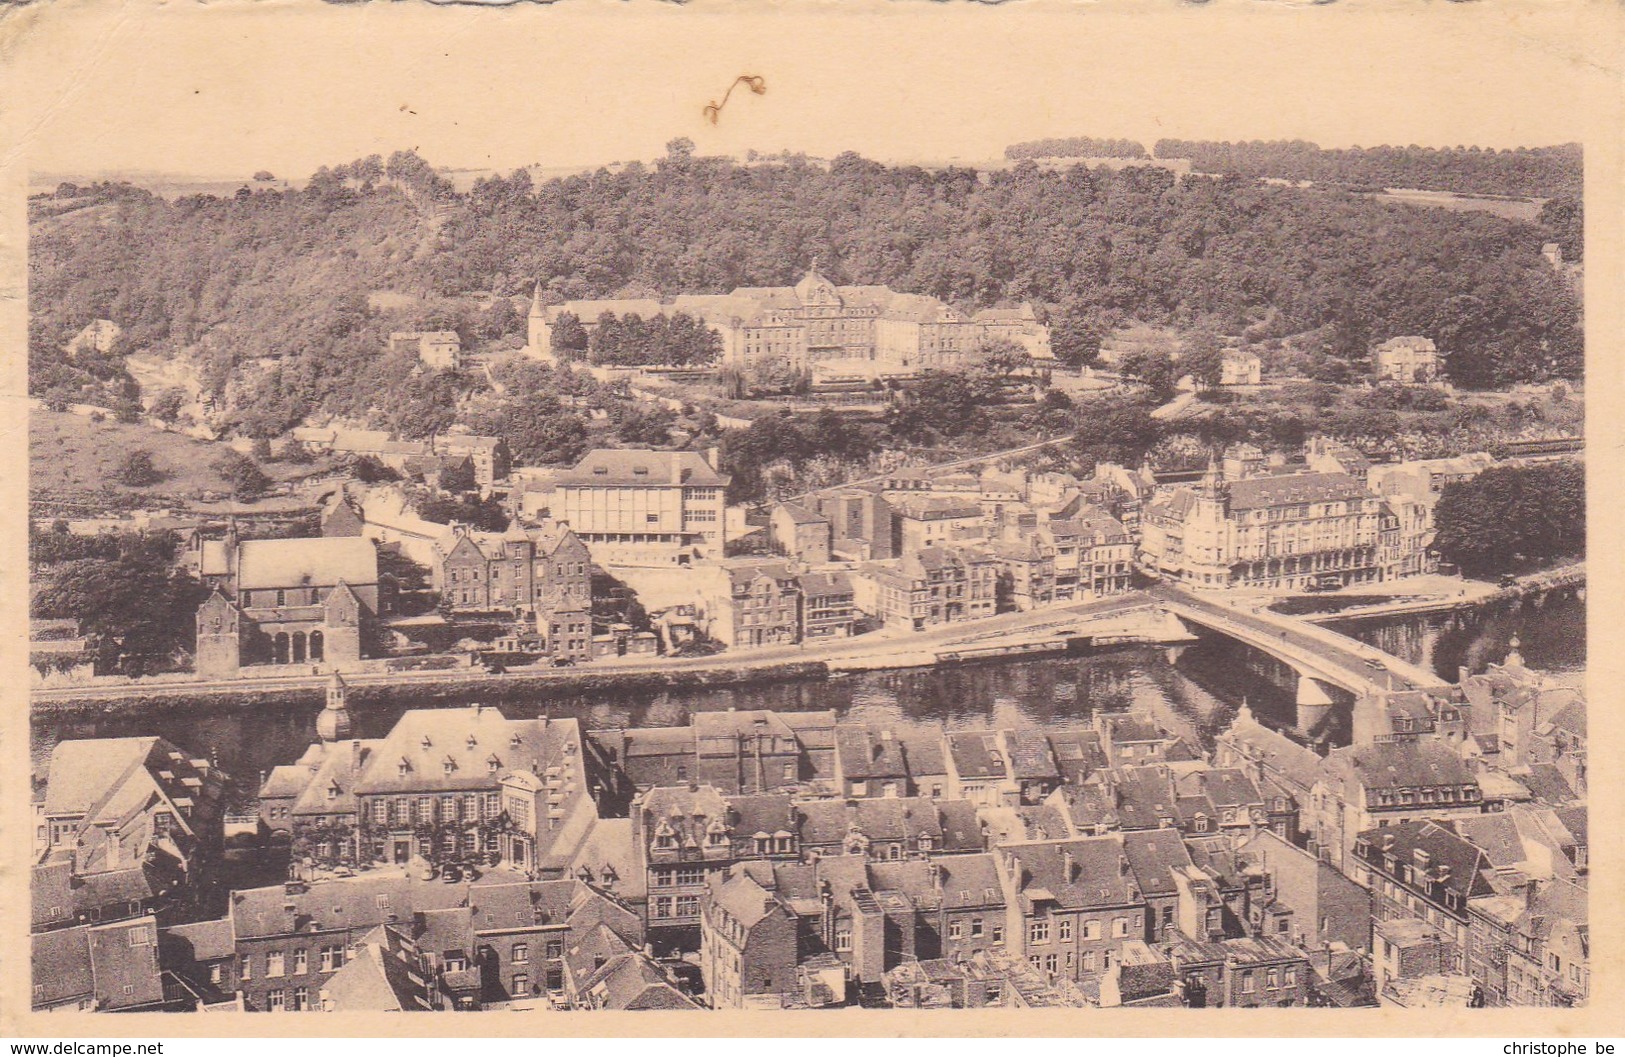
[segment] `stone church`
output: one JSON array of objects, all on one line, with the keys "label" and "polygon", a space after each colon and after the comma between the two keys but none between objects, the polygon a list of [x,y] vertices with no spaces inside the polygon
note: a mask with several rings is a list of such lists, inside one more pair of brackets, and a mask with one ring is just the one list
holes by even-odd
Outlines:
[{"label": "stone church", "polygon": [[372,541],[357,537],[237,541],[232,534],[213,549],[205,582],[214,590],[197,611],[196,670],[206,677],[230,677],[246,664],[312,665],[336,670],[361,660],[366,626],[379,613],[379,581],[376,549]]}]

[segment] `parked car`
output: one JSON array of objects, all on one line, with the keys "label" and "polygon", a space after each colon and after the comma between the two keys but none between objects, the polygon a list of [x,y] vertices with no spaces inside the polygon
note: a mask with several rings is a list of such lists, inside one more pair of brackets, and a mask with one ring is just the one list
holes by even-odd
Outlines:
[{"label": "parked car", "polygon": [[442,869],[441,876],[442,882],[448,884],[458,883],[462,881],[463,877],[463,872],[460,867],[453,865],[448,865]]}]

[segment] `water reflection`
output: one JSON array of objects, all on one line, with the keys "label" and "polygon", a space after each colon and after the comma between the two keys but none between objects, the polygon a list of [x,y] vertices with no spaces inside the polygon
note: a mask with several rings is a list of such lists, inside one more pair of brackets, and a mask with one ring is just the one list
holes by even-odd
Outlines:
[{"label": "water reflection", "polygon": [[[1244,700],[1267,722],[1289,729],[1295,720],[1292,694],[1242,666],[1221,639],[1191,645],[1174,664],[1161,649],[1135,648],[1089,656],[863,674],[831,679],[728,688],[618,694],[612,698],[516,696],[496,702],[511,716],[576,716],[589,728],[680,725],[695,711],[762,708],[780,711],[831,709],[852,718],[910,726],[941,722],[950,729],[987,726],[1044,727],[1080,722],[1098,711],[1146,710],[1167,730],[1206,748]],[[1339,629],[1455,680],[1458,665],[1476,671],[1503,658],[1515,631],[1527,664],[1545,670],[1579,674],[1585,664],[1584,603],[1572,591],[1550,596],[1546,604],[1512,603],[1466,614],[1339,622]],[[41,773],[59,739],[157,734],[216,761],[251,789],[268,768],[295,760],[314,739],[315,707],[238,712],[97,718],[34,724],[32,749],[36,775]],[[382,737],[405,709],[452,704],[444,699],[408,696],[356,708],[356,737]]]}]

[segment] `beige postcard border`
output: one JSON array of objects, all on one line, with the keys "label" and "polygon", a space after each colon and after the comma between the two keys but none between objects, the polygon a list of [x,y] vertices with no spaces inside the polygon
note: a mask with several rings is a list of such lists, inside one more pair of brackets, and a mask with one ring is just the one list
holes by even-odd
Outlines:
[{"label": "beige postcard border", "polygon": [[[9,514],[0,541],[4,682],[0,726],[0,1036],[367,1036],[1170,1036],[1618,1036],[1625,1033],[1624,898],[1620,774],[1605,763],[1624,743],[1621,619],[1621,418],[1625,413],[1625,358],[1619,301],[1622,257],[1621,7],[1602,0],[1490,0],[1457,4],[1409,0],[1348,0],[1324,5],[1243,0],[1180,5],[1172,0],[1014,0],[994,5],[888,0],[654,3],[569,0],[551,5],[322,4],[316,0],[216,0],[198,5],[142,0],[41,0],[0,14],[0,438],[0,495]],[[514,167],[652,157],[669,137],[688,135],[704,154],[792,148],[829,156],[846,149],[889,160],[992,157],[1010,141],[1077,134],[1223,139],[1302,138],[1327,144],[1530,145],[1578,140],[1586,145],[1588,389],[1591,520],[1589,704],[1596,763],[1591,770],[1593,1006],[1583,1010],[1379,1011],[1210,1011],[902,1012],[349,1016],[28,1014],[27,868],[26,489],[24,194],[28,170],[200,170],[212,156],[240,174],[255,143],[295,170],[413,146],[438,165]],[[712,127],[701,109],[742,73],[765,77],[766,95],[737,95]]]}]

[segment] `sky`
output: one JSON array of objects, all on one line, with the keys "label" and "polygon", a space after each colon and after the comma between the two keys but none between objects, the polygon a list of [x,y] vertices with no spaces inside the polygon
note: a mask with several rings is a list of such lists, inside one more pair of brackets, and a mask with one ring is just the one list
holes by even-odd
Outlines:
[{"label": "sky", "polygon": [[[1321,6],[1222,0],[1206,6],[1022,0],[995,6],[916,3],[668,4],[582,0],[501,8],[404,2],[341,6],[279,0],[176,5],[140,0],[55,0],[11,20],[13,56],[0,100],[9,123],[0,164],[21,162],[35,172],[107,173],[137,170],[239,179],[257,169],[292,177],[365,155],[412,147],[437,166],[467,169],[588,166],[658,156],[669,138],[687,135],[704,154],[791,149],[827,157],[849,149],[884,161],[982,161],[1027,138],[1073,135],[1226,139],[1303,138],[1328,146],[1394,144],[1516,146],[1583,140],[1595,131],[1600,111],[1587,97],[1605,84],[1613,41],[1584,29],[1585,3],[1534,7],[1366,2]],[[701,113],[742,72],[765,77],[767,95],[736,92],[714,128]]]}]

